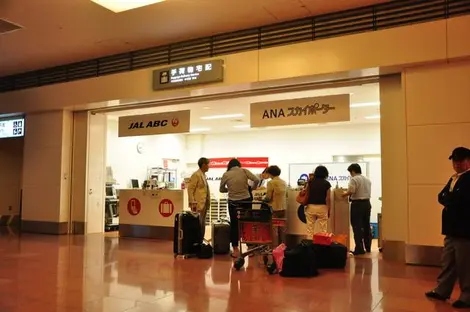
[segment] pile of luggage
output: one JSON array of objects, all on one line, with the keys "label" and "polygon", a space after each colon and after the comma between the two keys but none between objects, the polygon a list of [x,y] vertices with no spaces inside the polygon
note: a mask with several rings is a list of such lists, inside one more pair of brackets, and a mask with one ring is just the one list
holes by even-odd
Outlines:
[{"label": "pile of luggage", "polygon": [[220,220],[212,223],[212,246],[203,239],[200,224],[199,214],[190,212],[184,212],[176,215],[174,227],[174,253],[175,257],[188,258],[195,257],[203,259],[212,258],[214,254],[219,255],[230,254],[230,224],[228,220]]},{"label": "pile of luggage", "polygon": [[282,244],[273,250],[273,265],[276,268],[271,267],[267,270],[271,273],[278,273],[284,277],[314,277],[318,275],[318,269],[344,269],[346,265],[348,254],[347,247],[330,239],[322,239],[332,235],[321,233],[312,241],[306,240],[296,246],[289,248]]},{"label": "pile of luggage", "polygon": [[[273,261],[267,265],[268,272],[272,274],[277,273],[284,277],[317,277],[319,269],[343,269],[346,265],[348,252],[347,247],[334,241],[332,234],[322,233],[316,234],[313,240],[306,240],[296,246],[290,248],[283,244],[273,250],[272,255]],[[203,240],[200,226],[199,215],[191,212],[184,212],[177,215],[175,219],[174,234],[174,251],[175,257],[188,258],[192,257],[196,258],[207,259],[212,258],[214,254],[219,255],[230,254],[230,223],[226,220],[221,220],[217,221],[212,224],[212,246]]]}]

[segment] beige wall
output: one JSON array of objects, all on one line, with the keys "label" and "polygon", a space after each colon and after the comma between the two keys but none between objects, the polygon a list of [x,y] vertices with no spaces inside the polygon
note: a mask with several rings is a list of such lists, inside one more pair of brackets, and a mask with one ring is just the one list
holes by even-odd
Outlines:
[{"label": "beige wall", "polygon": [[[365,75],[363,69],[375,68],[382,71],[399,70],[403,67],[432,62],[444,62],[450,58],[470,57],[470,46],[461,27],[470,25],[470,15],[457,18],[407,26],[372,32],[278,47],[224,56],[220,57],[225,60],[225,82],[210,86],[230,86],[277,79],[335,73],[346,73],[350,77],[359,77]],[[199,90],[201,86],[175,91],[166,91],[154,92],[151,88],[151,75],[153,68],[136,71],[13,92],[0,94],[0,103],[10,103],[1,105],[4,112],[28,112],[41,110],[82,108],[89,103],[101,102],[93,106],[93,108],[109,105],[109,101],[123,99],[131,100],[146,99],[157,99],[189,96],[191,90]]]},{"label": "beige wall", "polygon": [[[26,115],[25,128],[23,171],[23,195],[22,218],[24,227],[33,231],[51,232],[47,229],[37,230],[36,224],[30,222],[42,221],[56,224],[67,222],[69,218],[71,152],[72,142],[72,130],[73,120],[71,111],[55,111],[44,113]],[[61,232],[66,231],[66,227],[62,227]]]},{"label": "beige wall", "polygon": [[23,155],[24,137],[19,138],[1,139],[0,142],[0,215],[19,215],[23,163]]},{"label": "beige wall", "polygon": [[453,172],[451,164],[448,158],[453,148],[460,146],[470,147],[470,62],[455,63],[406,69],[404,74],[406,103],[407,127],[408,184],[409,202],[409,224],[408,245],[442,246],[443,239],[440,234],[441,222],[441,208],[437,201],[437,194],[446,183]]}]

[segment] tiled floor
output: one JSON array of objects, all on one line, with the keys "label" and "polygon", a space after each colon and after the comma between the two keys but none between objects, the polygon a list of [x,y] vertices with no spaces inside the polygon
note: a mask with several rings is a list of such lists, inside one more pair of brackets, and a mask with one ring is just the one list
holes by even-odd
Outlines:
[{"label": "tiled floor", "polygon": [[253,260],[244,271],[234,272],[231,268],[231,261],[226,257],[218,257],[212,260],[174,260],[172,253],[172,245],[168,242],[122,239],[110,236],[94,235],[87,237],[64,237],[24,235],[20,237],[5,233],[0,236],[0,312],[80,312],[151,312],[192,311],[205,312],[284,311],[355,312],[370,311],[405,312],[452,311],[448,304],[431,302],[422,297],[425,290],[432,289],[438,269],[415,267],[385,262],[379,259],[377,254],[361,259],[351,259],[345,271],[322,271],[320,277],[309,279],[285,279],[279,276],[270,276]]}]

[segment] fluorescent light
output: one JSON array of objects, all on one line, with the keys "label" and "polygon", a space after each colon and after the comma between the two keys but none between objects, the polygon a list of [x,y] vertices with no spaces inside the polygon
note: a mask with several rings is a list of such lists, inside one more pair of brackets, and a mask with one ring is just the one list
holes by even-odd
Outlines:
[{"label": "fluorescent light", "polygon": [[114,11],[112,12],[118,13],[146,6],[165,1],[166,0],[90,0],[93,2],[99,5],[104,7],[109,10]]},{"label": "fluorescent light", "polygon": [[368,102],[364,103],[359,103],[351,104],[350,107],[352,108],[369,107],[380,106],[380,102]]},{"label": "fluorescent light", "polygon": [[246,128],[250,128],[250,125],[246,124],[248,125],[237,125],[232,127],[234,128],[238,128],[239,129]]},{"label": "fluorescent light", "polygon": [[207,132],[211,130],[210,128],[197,128],[193,129],[190,129],[191,134],[192,133],[197,132]]},{"label": "fluorescent light", "polygon": [[370,116],[366,116],[365,119],[380,119],[380,115],[372,115]]},{"label": "fluorescent light", "polygon": [[206,120],[222,119],[237,118],[242,117],[245,115],[241,114],[228,114],[224,115],[220,115],[204,116],[199,119]]}]

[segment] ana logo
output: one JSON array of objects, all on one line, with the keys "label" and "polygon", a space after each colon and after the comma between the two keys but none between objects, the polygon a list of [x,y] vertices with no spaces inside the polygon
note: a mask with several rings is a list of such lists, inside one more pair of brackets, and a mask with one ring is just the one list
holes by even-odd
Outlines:
[{"label": "ana logo", "polygon": [[172,125],[173,127],[177,127],[179,124],[179,120],[177,118],[173,118],[172,121]]}]

